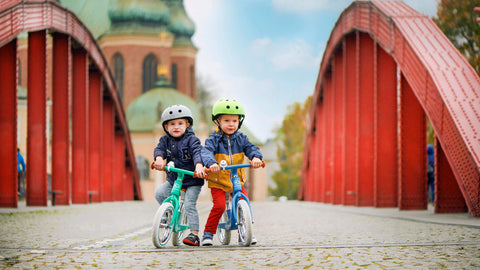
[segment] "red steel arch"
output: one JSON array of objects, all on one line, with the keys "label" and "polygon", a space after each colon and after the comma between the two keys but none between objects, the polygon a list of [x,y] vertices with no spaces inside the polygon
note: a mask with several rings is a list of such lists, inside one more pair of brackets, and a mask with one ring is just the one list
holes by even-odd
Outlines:
[{"label": "red steel arch", "polygon": [[[84,203],[105,201],[142,199],[134,155],[123,109],[115,87],[114,81],[101,50],[90,32],[74,14],[55,1],[45,0],[8,0],[0,2],[0,139],[3,145],[0,149],[0,207],[18,207],[17,190],[16,146],[17,142],[17,37],[23,32],[28,32],[28,81],[27,180],[27,205],[47,206],[48,197],[47,180],[46,103],[46,91],[47,79],[52,79],[52,191],[57,204]],[[47,60],[47,35],[52,36],[52,78],[47,78],[46,64]]]},{"label": "red steel arch", "polygon": [[340,16],[331,34],[322,60],[312,104],[311,121],[306,141],[305,159],[299,194],[299,199],[358,206],[395,207],[402,209],[427,209],[426,125],[429,119],[435,131],[435,212],[453,212],[468,211],[474,216],[480,216],[480,80],[474,70],[434,23],[426,16],[420,14],[401,1],[354,1]]}]

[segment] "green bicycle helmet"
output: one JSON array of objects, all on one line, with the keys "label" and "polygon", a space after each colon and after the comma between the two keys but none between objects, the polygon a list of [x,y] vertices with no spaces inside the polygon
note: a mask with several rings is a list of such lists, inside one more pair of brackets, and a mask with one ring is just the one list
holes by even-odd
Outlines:
[{"label": "green bicycle helmet", "polygon": [[217,122],[215,120],[221,115],[227,114],[234,115],[238,115],[240,116],[240,120],[239,127],[240,128],[245,117],[245,114],[243,106],[238,102],[236,100],[228,99],[220,99],[213,105],[212,110],[212,122]]}]

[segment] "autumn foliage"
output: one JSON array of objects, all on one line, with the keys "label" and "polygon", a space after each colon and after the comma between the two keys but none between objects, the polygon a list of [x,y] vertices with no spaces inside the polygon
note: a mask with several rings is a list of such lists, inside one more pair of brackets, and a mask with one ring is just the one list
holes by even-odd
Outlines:
[{"label": "autumn foliage", "polygon": [[298,193],[303,157],[303,153],[307,128],[309,121],[309,113],[311,105],[311,95],[304,103],[296,102],[289,105],[287,113],[277,134],[276,140],[278,145],[277,156],[279,161],[280,169],[273,173],[272,178],[276,185],[276,188],[269,188],[270,194],[274,196],[286,196],[290,199],[296,199]]},{"label": "autumn foliage", "polygon": [[480,75],[480,25],[477,21],[477,18],[480,14],[474,11],[475,7],[480,7],[480,0],[440,0],[437,9],[437,17],[432,19],[459,51],[463,54],[479,75]]}]

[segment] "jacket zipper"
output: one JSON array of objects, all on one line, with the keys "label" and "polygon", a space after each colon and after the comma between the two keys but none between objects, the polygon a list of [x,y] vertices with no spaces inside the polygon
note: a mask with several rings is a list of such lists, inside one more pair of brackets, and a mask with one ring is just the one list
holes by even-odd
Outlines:
[{"label": "jacket zipper", "polygon": [[229,154],[230,160],[230,165],[233,165],[233,158],[232,154],[231,147],[230,137],[227,137],[228,147]]}]

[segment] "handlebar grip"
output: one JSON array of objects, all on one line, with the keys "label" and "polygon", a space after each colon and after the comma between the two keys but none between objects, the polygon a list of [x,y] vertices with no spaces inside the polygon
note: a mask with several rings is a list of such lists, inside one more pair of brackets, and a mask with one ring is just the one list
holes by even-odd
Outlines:
[{"label": "handlebar grip", "polygon": [[[262,160],[262,162],[261,167],[264,168],[265,168],[266,164],[265,161]],[[251,167],[253,165],[251,160],[250,163]]]},{"label": "handlebar grip", "polygon": [[[151,169],[154,170],[156,169],[154,165],[155,163],[156,162],[152,162],[150,166]],[[161,171],[165,171],[165,169],[163,168],[161,169],[159,170]]]},{"label": "handlebar grip", "polygon": [[[262,164],[261,167],[264,168],[265,168],[266,164],[265,165],[265,161],[262,160]],[[251,165],[251,162],[250,163]]]},{"label": "handlebar grip", "polygon": [[206,180],[210,179],[209,178],[208,174],[205,176],[200,176],[196,173],[198,172],[194,172],[193,177],[196,178],[200,178]]}]

